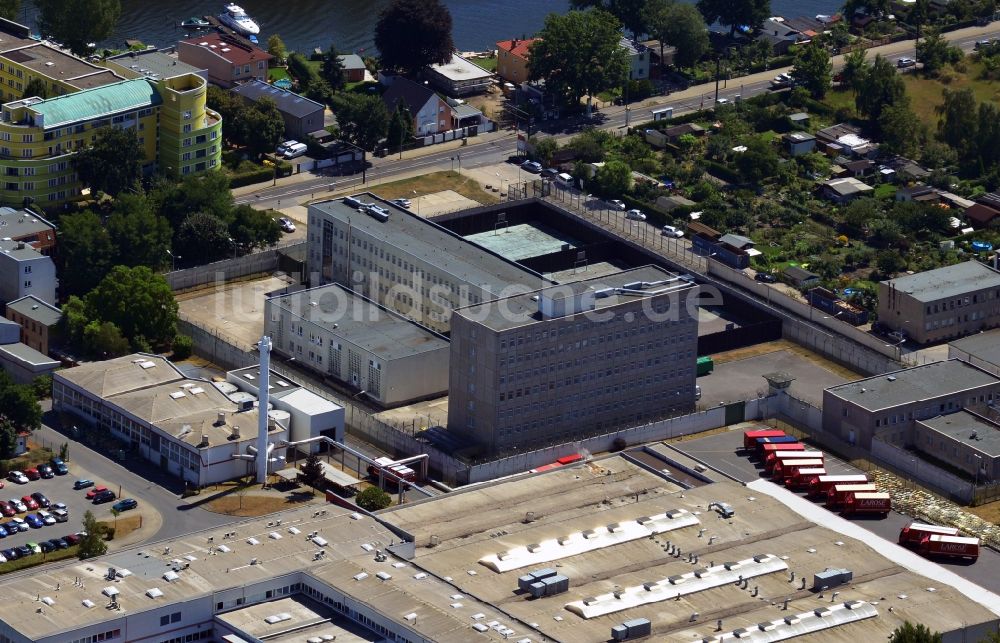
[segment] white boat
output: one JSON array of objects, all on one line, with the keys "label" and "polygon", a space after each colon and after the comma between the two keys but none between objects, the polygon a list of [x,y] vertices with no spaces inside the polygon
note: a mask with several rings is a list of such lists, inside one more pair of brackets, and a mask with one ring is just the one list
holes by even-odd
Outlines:
[{"label": "white boat", "polygon": [[224,7],[223,11],[218,17],[221,23],[231,28],[235,31],[243,35],[251,35],[258,34],[260,30],[256,22],[248,16],[244,10],[236,4],[230,3]]}]

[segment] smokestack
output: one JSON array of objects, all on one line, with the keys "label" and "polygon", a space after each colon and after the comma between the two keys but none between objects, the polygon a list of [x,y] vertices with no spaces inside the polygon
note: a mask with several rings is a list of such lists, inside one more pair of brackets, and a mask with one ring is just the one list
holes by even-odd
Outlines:
[{"label": "smokestack", "polygon": [[257,467],[257,482],[261,484],[266,483],[269,451],[268,446],[268,416],[267,412],[269,397],[269,363],[272,344],[269,336],[264,335],[258,345],[260,357],[260,369],[258,399],[259,399],[258,414]]}]

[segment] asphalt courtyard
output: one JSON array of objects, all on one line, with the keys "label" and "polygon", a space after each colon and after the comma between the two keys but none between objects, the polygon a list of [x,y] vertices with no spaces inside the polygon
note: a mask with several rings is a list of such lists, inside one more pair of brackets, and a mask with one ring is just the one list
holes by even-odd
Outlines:
[{"label": "asphalt courtyard", "polygon": [[[742,449],[743,439],[743,430],[731,430],[702,438],[676,443],[671,446],[712,468],[745,483],[761,479],[763,475],[763,468]],[[937,562],[966,579],[994,592],[1000,592],[1000,553],[983,546],[977,562],[941,560]],[[868,517],[850,517],[851,521],[859,524],[874,535],[868,544],[877,550],[886,547],[896,547],[900,529],[913,521],[912,517],[893,511],[886,518]],[[825,452],[825,468],[830,475],[843,475],[865,472]]]},{"label": "asphalt courtyard", "polygon": [[762,375],[778,371],[785,372],[796,378],[788,390],[792,395],[816,406],[821,406],[823,389],[843,383],[846,379],[808,359],[788,350],[777,350],[772,352],[736,360],[717,362],[712,373],[698,378],[697,382],[703,391],[699,406],[709,408],[735,401],[745,400],[767,392],[768,385]]}]

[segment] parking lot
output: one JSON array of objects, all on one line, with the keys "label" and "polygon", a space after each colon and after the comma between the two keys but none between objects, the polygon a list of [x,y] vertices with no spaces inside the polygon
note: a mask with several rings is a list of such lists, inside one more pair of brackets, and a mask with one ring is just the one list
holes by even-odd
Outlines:
[{"label": "parking lot", "polygon": [[[63,523],[58,523],[0,538],[0,550],[18,546],[30,542],[39,543],[44,540],[59,538],[82,529],[81,523],[84,512],[90,509],[98,520],[113,522],[111,511],[114,502],[95,505],[84,497],[89,489],[73,490],[74,481],[80,478],[88,478],[94,480],[97,486],[104,485],[120,498],[128,498],[128,490],[110,482],[91,478],[89,474],[69,463],[69,474],[48,479],[41,479],[22,484],[18,484],[5,479],[3,489],[0,489],[0,500],[7,501],[40,492],[52,503],[62,502],[66,504],[70,519]],[[141,502],[138,508],[120,514],[131,515],[144,511]],[[22,519],[29,513],[35,513],[39,510],[30,510],[16,515]],[[11,523],[12,517],[3,517],[0,524]]]}]

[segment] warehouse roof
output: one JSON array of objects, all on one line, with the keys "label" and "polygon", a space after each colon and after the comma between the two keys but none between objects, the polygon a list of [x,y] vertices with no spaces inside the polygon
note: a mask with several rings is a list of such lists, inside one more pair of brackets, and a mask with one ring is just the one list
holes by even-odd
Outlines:
[{"label": "warehouse roof", "polygon": [[[973,362],[979,360],[1000,367],[1000,330],[982,332],[950,342],[949,347],[949,355],[966,359],[962,354],[967,355],[967,361]],[[959,355],[955,355],[953,351],[958,351]]]},{"label": "warehouse roof", "polygon": [[979,414],[967,410],[963,410],[958,412],[921,421],[919,423],[925,425],[931,429],[967,445],[992,457],[1000,456],[1000,425]]},{"label": "warehouse roof", "polygon": [[943,397],[986,385],[1000,384],[1000,379],[961,360],[951,359],[905,369],[828,388],[827,392],[870,411],[875,411],[892,408],[904,404]]},{"label": "warehouse roof", "polygon": [[96,397],[106,398],[120,393],[180,380],[185,377],[163,356],[142,353],[137,353],[105,361],[83,363],[75,367],[59,371],[54,374],[56,381],[63,380]]},{"label": "warehouse roof", "polygon": [[900,293],[904,293],[921,302],[929,302],[956,297],[981,290],[1000,287],[1000,273],[987,265],[975,260],[970,260],[961,263],[900,277],[882,282]]},{"label": "warehouse roof", "polygon": [[111,116],[122,112],[160,105],[162,98],[151,82],[143,78],[122,81],[45,100],[31,105],[28,109],[36,114],[35,120],[36,125],[49,129],[72,123]]}]

